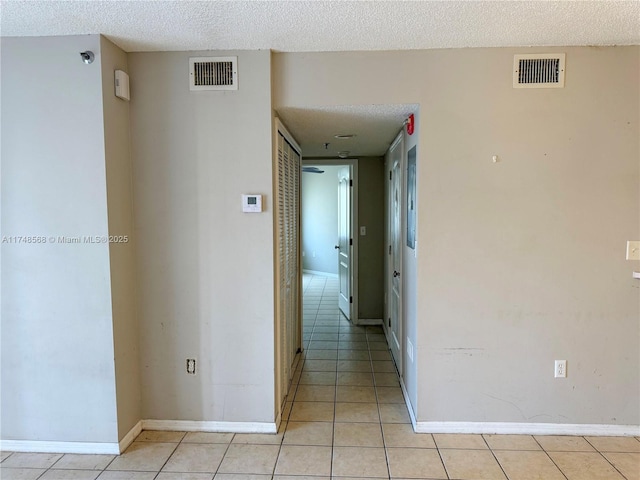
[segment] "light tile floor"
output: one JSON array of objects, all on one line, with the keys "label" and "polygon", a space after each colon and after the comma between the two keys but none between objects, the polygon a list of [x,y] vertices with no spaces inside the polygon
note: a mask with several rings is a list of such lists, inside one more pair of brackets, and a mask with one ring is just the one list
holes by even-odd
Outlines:
[{"label": "light tile floor", "polygon": [[337,281],[332,278],[304,275],[304,353],[295,372],[280,432],[276,435],[144,431],[121,456],[20,453],[2,452],[0,470],[1,480],[283,480],[428,479],[495,480],[640,480],[640,437],[592,437],[420,434],[413,433],[394,367],[380,327],[354,327],[339,315],[337,308]]}]

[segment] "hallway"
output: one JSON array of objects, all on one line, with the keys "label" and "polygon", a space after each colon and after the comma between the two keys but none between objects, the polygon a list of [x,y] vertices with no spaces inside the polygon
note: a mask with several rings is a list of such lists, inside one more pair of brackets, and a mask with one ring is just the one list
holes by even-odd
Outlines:
[{"label": "hallway", "polygon": [[393,363],[381,327],[355,327],[342,317],[337,308],[337,278],[305,275],[303,281],[304,300],[303,325],[304,350],[294,375],[280,430],[278,435],[159,431],[143,431],[125,453],[120,456],[2,452],[1,480],[246,480],[362,480],[366,479],[557,480],[640,480],[640,439],[632,437],[581,437],[559,436],[414,434]]},{"label": "hallway", "polygon": [[[318,470],[311,469],[304,474],[362,478],[390,478],[385,446],[396,477],[416,477],[420,475],[436,478],[445,474],[439,459],[423,450],[418,450],[420,459],[417,464],[405,455],[411,452],[397,447],[433,448],[431,436],[416,436],[412,430],[408,413],[382,328],[354,326],[342,316],[337,307],[338,289],[338,278],[304,274],[303,282],[303,359],[294,376],[291,394],[292,404],[283,443],[293,442],[302,445],[315,445],[300,453],[307,465],[311,457],[317,456]],[[333,461],[329,462],[331,447],[333,447]]]}]

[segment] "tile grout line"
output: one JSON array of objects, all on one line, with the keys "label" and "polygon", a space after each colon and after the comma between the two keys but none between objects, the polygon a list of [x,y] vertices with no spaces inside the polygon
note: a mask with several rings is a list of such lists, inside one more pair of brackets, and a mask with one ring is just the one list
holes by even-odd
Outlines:
[{"label": "tile grout line", "polygon": [[495,453],[488,443],[484,435],[482,433],[480,436],[491,453],[492,456],[495,460],[497,464],[507,480],[510,480],[508,475],[507,473],[498,459]]},{"label": "tile grout line", "polygon": [[564,478],[568,480],[568,478],[562,470],[557,464],[547,451],[538,440],[535,435],[530,435],[539,446],[553,464],[564,477]]},{"label": "tile grout line", "polygon": [[[156,479],[162,470],[167,464],[171,458],[178,448],[178,447],[181,443],[183,438],[187,435],[185,431],[181,439],[176,445],[165,461],[162,465],[158,470],[153,478]],[[154,442],[157,443],[164,443],[162,442]]]},{"label": "tile grout line", "polygon": [[218,473],[221,466],[235,438],[236,434],[234,433],[227,444],[225,451],[223,454],[219,464],[218,465],[215,472],[214,473],[212,479],[213,480]]},{"label": "tile grout line", "polygon": [[[333,417],[332,433],[331,442],[331,459],[329,467],[329,478],[333,478],[333,467],[335,455],[335,439],[336,417],[337,404],[338,382],[338,371],[339,353],[339,349],[340,329],[339,318],[338,320],[338,332],[337,334],[338,338],[336,356],[336,365],[334,375],[334,394]],[[324,291],[323,293],[323,299],[324,297]]]},{"label": "tile grout line", "polygon": [[[620,474],[623,479],[627,480],[627,478],[613,463],[609,461],[605,455],[597,448],[585,437],[580,437],[582,438],[591,446],[595,449],[598,454],[616,471]],[[605,452],[608,453],[612,453],[610,452]]]},{"label": "tile grout line", "polygon": [[366,334],[365,336],[367,343],[370,367],[373,381],[376,403],[378,414],[380,429],[382,440],[382,444],[384,451],[386,465],[388,478],[391,479],[391,475],[389,457],[389,453],[386,444],[383,425],[382,420],[382,416],[380,410],[380,405],[377,386],[376,381],[374,370],[373,360],[371,354],[369,342],[369,336],[365,329]]}]

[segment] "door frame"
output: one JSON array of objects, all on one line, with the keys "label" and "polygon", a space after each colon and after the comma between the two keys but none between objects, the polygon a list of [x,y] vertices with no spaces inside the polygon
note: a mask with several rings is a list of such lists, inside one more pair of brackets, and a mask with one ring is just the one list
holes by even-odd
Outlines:
[{"label": "door frame", "polygon": [[[280,424],[284,407],[283,402],[290,389],[290,379],[285,377],[286,368],[294,368],[295,362],[300,360],[298,354],[294,360],[294,365],[285,366],[282,361],[282,352],[288,346],[282,343],[281,338],[286,326],[280,323],[280,293],[278,289],[281,272],[279,267],[278,246],[278,217],[281,213],[278,209],[277,203],[278,195],[278,139],[280,134],[300,154],[300,163],[302,163],[302,149],[278,117],[274,117],[273,126],[273,208],[274,268],[274,345],[275,379],[275,409],[276,425]],[[298,215],[297,226],[298,258],[296,259],[298,276],[295,280],[298,285],[297,311],[295,312],[296,322],[295,342],[297,352],[302,348],[302,266],[300,254],[301,238],[300,215]],[[298,197],[298,206],[301,201]]]},{"label": "door frame", "polygon": [[406,201],[406,139],[403,127],[396,136],[385,154],[385,183],[386,211],[385,252],[386,256],[385,269],[385,316],[383,324],[389,347],[392,351],[393,333],[389,324],[391,315],[393,288],[393,274],[394,268],[391,254],[393,221],[392,214],[393,206],[391,179],[386,180],[386,176],[392,172],[394,167],[391,152],[397,145],[400,149],[399,155],[400,161],[400,219],[399,229],[400,253],[400,274],[398,278],[399,288],[398,318],[396,319],[397,325],[399,349],[398,358],[393,358],[399,373],[400,378],[404,377],[405,320],[404,309],[404,256],[406,221],[405,215]]},{"label": "door frame", "polygon": [[[351,219],[350,224],[351,236],[353,243],[351,253],[351,294],[353,298],[351,305],[351,322],[355,325],[360,325],[358,313],[358,232],[358,159],[329,159],[325,158],[321,159],[314,159],[302,158],[302,166],[311,166],[315,165],[320,166],[324,165],[329,166],[349,166],[351,171],[351,179],[353,184],[351,192]],[[302,276],[303,271],[301,267],[300,274]],[[302,260],[300,257],[300,265],[302,265]],[[301,208],[301,216],[304,215]],[[301,254],[301,248],[299,253]]]}]

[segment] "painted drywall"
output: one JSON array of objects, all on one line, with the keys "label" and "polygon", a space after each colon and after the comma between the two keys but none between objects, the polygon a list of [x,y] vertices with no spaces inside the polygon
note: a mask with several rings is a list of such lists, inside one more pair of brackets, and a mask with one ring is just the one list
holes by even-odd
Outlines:
[{"label": "painted drywall", "polygon": [[[274,108],[328,105],[420,103],[420,117],[418,160],[417,346],[417,416],[419,421],[533,422],[636,425],[640,424],[640,389],[639,346],[640,289],[631,276],[638,264],[624,260],[625,241],[640,235],[639,108],[639,47],[439,50],[406,52],[273,54]],[[511,75],[514,53],[560,51],[568,54],[565,89],[513,89]],[[567,379],[553,379],[553,360],[566,358],[569,366]],[[349,72],[348,76],[330,75],[337,71]]]},{"label": "painted drywall", "polygon": [[366,227],[366,235],[360,235],[359,231],[353,233],[358,236],[358,287],[359,291],[358,300],[359,319],[379,320],[383,319],[384,281],[384,183],[385,174],[383,157],[363,157],[358,160],[358,225]]},{"label": "painted drywall", "polygon": [[[272,149],[270,51],[252,52],[182,52],[129,54],[131,89],[130,108],[134,189],[134,207],[139,305],[142,414],[144,419],[246,422],[274,422],[274,301]],[[238,91],[189,92],[188,57],[238,55]],[[263,194],[263,213],[242,213],[242,193]],[[197,359],[197,375],[186,374],[186,358]]]},{"label": "painted drywall", "polygon": [[[303,170],[301,177],[301,220],[302,230],[301,235],[303,256],[302,261],[303,269],[337,275],[338,256],[337,251],[334,247],[338,240],[338,173],[342,167],[322,165],[318,169],[325,171],[321,174],[305,172]],[[305,167],[311,165],[305,163]]]},{"label": "painted drywall", "polygon": [[111,289],[111,299],[113,318],[114,352],[118,419],[118,440],[122,440],[141,418],[140,397],[139,353],[138,348],[139,337],[136,310],[135,239],[133,228],[132,167],[130,155],[129,116],[129,102],[115,96],[115,70],[128,71],[127,54],[101,35],[100,41],[101,51],[102,82],[108,221],[108,229],[113,241],[109,245]]},{"label": "painted drywall", "polygon": [[[112,443],[118,440],[115,382],[109,247],[107,243],[85,243],[84,236],[102,237],[108,234],[100,43],[99,35],[64,37],[3,38],[1,46],[2,130],[2,242],[1,371],[1,440],[46,441]],[[82,63],[79,52],[92,49],[97,58],[90,66]],[[19,236],[40,238],[43,243],[28,243],[24,240],[10,240]]]}]

